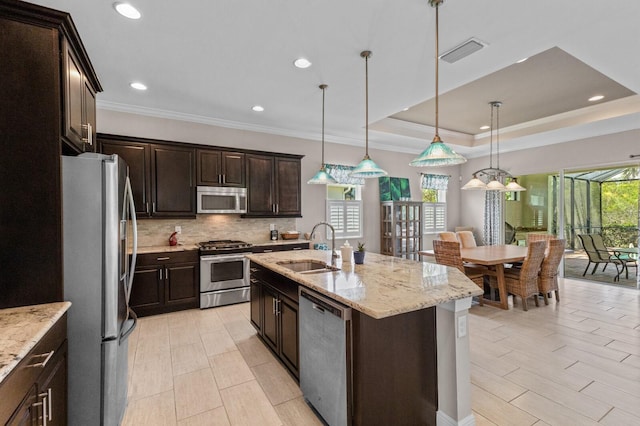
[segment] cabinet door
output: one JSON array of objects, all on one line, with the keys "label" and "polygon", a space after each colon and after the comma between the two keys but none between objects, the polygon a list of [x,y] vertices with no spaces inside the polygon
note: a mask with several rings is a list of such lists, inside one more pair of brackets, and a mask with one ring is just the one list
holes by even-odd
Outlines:
[{"label": "cabinet door", "polygon": [[197,176],[197,185],[210,186],[219,186],[222,182],[222,175],[221,152],[212,150],[199,150],[197,152],[198,169]]},{"label": "cabinet door", "polygon": [[96,148],[96,105],[95,94],[88,81],[84,78],[83,83],[84,94],[83,92],[83,115],[84,113],[83,122],[84,124],[83,131],[87,141],[90,145],[86,147],[88,151],[95,152]]},{"label": "cabinet door", "polygon": [[42,407],[38,405],[35,405],[37,400],[37,391],[35,383],[29,391],[10,419],[6,424],[6,426],[30,426],[38,424],[38,417],[41,412]]},{"label": "cabinet door", "polygon": [[254,327],[260,335],[262,331],[262,299],[261,301],[262,293],[262,286],[259,280],[251,277],[250,290],[250,314],[251,322]]},{"label": "cabinet door", "polygon": [[281,334],[280,345],[280,350],[281,358],[297,378],[298,376],[299,362],[298,349],[299,345],[298,324],[298,304],[285,297],[281,297],[278,307],[280,319]]},{"label": "cabinet door", "polygon": [[46,410],[44,410],[47,414],[46,424],[53,426],[67,426],[67,340],[57,350],[50,362],[42,380],[38,384],[38,389],[40,402],[47,405]]},{"label": "cabinet door", "polygon": [[196,211],[194,182],[195,182],[195,149],[160,145],[151,145],[152,198],[152,216],[161,217],[195,217]]},{"label": "cabinet door", "polygon": [[196,303],[199,295],[198,264],[171,265],[165,266],[165,285],[166,305],[192,303]]},{"label": "cabinet door", "polygon": [[275,164],[276,188],[277,192],[276,211],[277,215],[292,216],[301,216],[301,187],[300,183],[301,175],[301,163],[299,159],[277,158]]},{"label": "cabinet door", "polygon": [[264,340],[271,348],[274,352],[278,353],[278,318],[275,312],[275,306],[278,300],[278,293],[268,286],[264,285],[262,287],[262,296],[263,324],[262,331]]},{"label": "cabinet door", "polygon": [[63,136],[76,147],[79,151],[83,151],[84,144],[83,135],[83,107],[84,79],[80,64],[70,47],[65,40],[63,50],[64,54],[63,59],[64,87],[64,117]]},{"label": "cabinet door", "polygon": [[127,142],[114,142],[107,140],[100,140],[99,147],[100,152],[108,155],[115,154],[122,158],[127,164],[129,168],[129,174],[136,210],[137,217],[149,217],[151,212],[151,203],[149,198],[151,173],[150,172],[150,144]]},{"label": "cabinet door", "polygon": [[234,152],[222,152],[222,182],[224,186],[235,187],[245,187],[245,154]]},{"label": "cabinet door", "polygon": [[275,161],[273,156],[246,155],[247,179],[248,192],[247,209],[247,215],[252,215],[273,216],[275,213],[275,205],[273,196],[274,188],[274,178],[273,173]]},{"label": "cabinet door", "polygon": [[139,315],[144,315],[156,309],[160,309],[164,304],[164,296],[165,292],[164,285],[164,266],[156,266],[154,267],[136,268],[131,292],[130,305],[133,310]]}]

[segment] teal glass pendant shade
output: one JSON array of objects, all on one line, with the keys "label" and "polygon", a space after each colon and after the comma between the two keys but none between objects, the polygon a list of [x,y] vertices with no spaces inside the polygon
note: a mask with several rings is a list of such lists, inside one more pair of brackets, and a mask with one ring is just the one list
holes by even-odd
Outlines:
[{"label": "teal glass pendant shade", "polygon": [[334,184],[338,181],[332,177],[329,173],[327,173],[324,163],[321,168],[311,179],[307,181],[307,184]]},{"label": "teal glass pendant shade", "polygon": [[418,167],[431,167],[455,165],[464,163],[468,160],[443,143],[437,135],[429,146],[417,157],[409,163],[411,166]]},{"label": "teal glass pendant shade", "polygon": [[364,178],[375,178],[387,176],[388,174],[385,170],[381,169],[367,154],[363,159],[350,174],[351,177]]}]

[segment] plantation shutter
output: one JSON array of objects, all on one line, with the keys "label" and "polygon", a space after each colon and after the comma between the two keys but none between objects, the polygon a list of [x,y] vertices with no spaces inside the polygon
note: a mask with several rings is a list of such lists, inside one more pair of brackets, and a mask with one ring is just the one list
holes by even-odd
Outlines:
[{"label": "plantation shutter", "polygon": [[[362,200],[327,200],[327,216],[329,223],[335,228],[335,238],[358,238],[362,236]],[[330,238],[330,232],[328,232],[326,237]]]},{"label": "plantation shutter", "polygon": [[446,203],[426,203],[423,205],[424,217],[424,233],[434,233],[446,231]]}]

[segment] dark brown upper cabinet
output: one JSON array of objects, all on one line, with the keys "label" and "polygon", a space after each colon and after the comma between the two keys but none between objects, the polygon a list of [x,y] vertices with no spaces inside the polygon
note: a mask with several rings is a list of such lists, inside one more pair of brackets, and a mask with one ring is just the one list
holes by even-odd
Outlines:
[{"label": "dark brown upper cabinet", "polygon": [[[75,102],[85,101],[85,118],[95,121],[95,104],[82,95],[82,90],[88,90],[94,95],[102,89],[70,15],[67,13],[19,1],[0,1],[0,128],[0,139],[4,155],[0,157],[0,180],[2,187],[0,194],[0,222],[3,235],[12,246],[0,251],[0,266],[3,277],[0,281],[0,308],[55,302],[63,300],[62,255],[62,210],[61,153],[74,155],[85,150],[83,144],[73,144],[65,134],[65,124],[69,117],[66,106],[70,96],[66,93],[68,51],[73,56],[75,72],[82,77],[73,81]],[[74,128],[82,136],[82,111],[74,113]]]},{"label": "dark brown upper cabinet", "polygon": [[248,198],[246,216],[261,217],[301,217],[301,156],[288,156],[268,155],[246,154]]},{"label": "dark brown upper cabinet", "polygon": [[202,186],[216,186],[239,187],[245,187],[245,154],[240,152],[225,151],[206,149],[197,149],[197,185]]},{"label": "dark brown upper cabinet", "polygon": [[194,218],[196,213],[195,198],[195,149],[185,144],[158,143],[154,140],[108,135],[98,135],[98,151],[105,154],[116,154],[125,160],[129,168],[129,173],[137,214],[139,218],[151,217],[162,218],[171,217]]},{"label": "dark brown upper cabinet", "polygon": [[88,77],[88,73],[84,71],[74,52],[73,46],[63,39],[62,59],[63,89],[63,137],[70,147],[78,152],[95,151],[96,129],[96,91],[95,86]]}]

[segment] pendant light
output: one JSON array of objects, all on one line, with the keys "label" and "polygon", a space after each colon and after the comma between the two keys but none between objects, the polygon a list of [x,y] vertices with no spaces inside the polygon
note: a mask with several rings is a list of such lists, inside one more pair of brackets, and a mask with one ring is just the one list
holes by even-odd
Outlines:
[{"label": "pendant light", "polygon": [[324,138],[325,116],[325,91],[328,87],[325,83],[318,86],[322,91],[322,156],[321,161],[322,161],[320,170],[306,183],[309,184],[333,184],[338,182],[326,171],[326,165],[324,161]]},{"label": "pendant light", "polygon": [[365,59],[365,155],[363,159],[350,174],[350,176],[360,178],[374,178],[387,176],[388,174],[385,170],[381,169],[374,161],[370,159],[368,152],[368,75],[368,59],[371,57],[372,51],[364,51],[359,54]]},{"label": "pendant light", "polygon": [[436,18],[435,57],[435,135],[430,145],[417,157],[409,163],[411,166],[420,167],[430,166],[429,167],[454,165],[465,163],[467,159],[458,154],[446,145],[442,141],[439,135],[439,102],[438,89],[439,67],[439,39],[438,16],[438,11],[439,5],[445,0],[428,0],[430,5],[436,8]]},{"label": "pendant light", "polygon": [[[482,190],[508,192],[526,191],[526,189],[518,184],[516,178],[506,171],[500,168],[499,149],[499,109],[502,104],[500,101],[493,101],[489,103],[491,107],[490,146],[490,163],[488,168],[481,169],[474,172],[471,180],[464,185],[461,189],[466,190]],[[493,140],[494,108],[496,112],[496,167],[493,167]],[[509,178],[511,181],[506,187],[502,182],[505,178]],[[478,177],[488,177],[489,183],[486,183]]]}]

